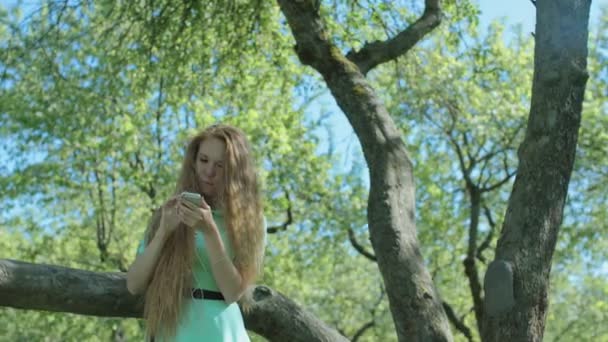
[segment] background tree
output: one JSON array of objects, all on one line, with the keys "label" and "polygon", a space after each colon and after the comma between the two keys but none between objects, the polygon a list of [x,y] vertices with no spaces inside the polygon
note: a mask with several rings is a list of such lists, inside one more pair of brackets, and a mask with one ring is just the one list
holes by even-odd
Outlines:
[{"label": "background tree", "polygon": [[535,58],[531,105],[524,139],[518,151],[519,162],[517,174],[497,246],[494,261],[490,264],[484,280],[485,292],[485,312],[481,329],[484,341],[521,340],[542,341],[548,304],[548,286],[553,254],[557,240],[576,152],[586,82],[588,78],[587,61],[588,20],[591,2],[549,1],[537,1],[537,26],[535,38]]}]

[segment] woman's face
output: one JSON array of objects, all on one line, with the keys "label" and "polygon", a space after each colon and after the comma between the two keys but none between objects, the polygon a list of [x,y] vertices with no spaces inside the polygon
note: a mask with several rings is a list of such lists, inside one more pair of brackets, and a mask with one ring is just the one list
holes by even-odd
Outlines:
[{"label": "woman's face", "polygon": [[223,170],[224,166],[225,144],[223,141],[213,137],[210,137],[201,142],[199,146],[198,153],[196,157],[195,167],[196,173],[202,189],[203,194],[208,201],[212,201],[223,191],[224,183]]}]

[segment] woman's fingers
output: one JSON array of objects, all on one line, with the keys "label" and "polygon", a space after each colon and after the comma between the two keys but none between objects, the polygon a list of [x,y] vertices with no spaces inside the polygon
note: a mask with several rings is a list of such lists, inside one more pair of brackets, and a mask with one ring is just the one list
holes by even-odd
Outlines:
[{"label": "woman's fingers", "polygon": [[178,214],[179,220],[188,226],[192,227],[193,226],[195,221],[192,217],[190,212],[188,212],[188,209],[180,206],[178,208]]},{"label": "woman's fingers", "polygon": [[195,214],[198,208],[193,204],[187,201],[181,201],[181,207],[189,213]]},{"label": "woman's fingers", "polygon": [[180,219],[182,222],[191,227],[195,226],[197,221],[200,221],[202,218],[200,213],[196,210],[197,208],[192,204],[186,201],[181,201],[180,206],[179,204]]},{"label": "woman's fingers", "polygon": [[207,227],[213,220],[211,213],[211,209],[207,206],[207,209],[203,207],[199,207],[192,203],[187,201],[181,200],[178,206],[181,214],[180,221],[192,228],[199,227]]}]

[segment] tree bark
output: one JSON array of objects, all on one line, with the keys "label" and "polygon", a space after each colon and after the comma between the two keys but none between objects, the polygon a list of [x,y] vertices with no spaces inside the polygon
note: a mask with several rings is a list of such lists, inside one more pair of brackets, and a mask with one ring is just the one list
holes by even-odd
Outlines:
[{"label": "tree bark", "polygon": [[[362,54],[352,53],[346,58],[331,41],[319,15],[318,1],[306,0],[278,0],[280,7],[287,20],[297,44],[295,48],[301,62],[314,68],[321,74],[337,103],[347,117],[362,145],[363,153],[370,171],[370,193],[368,201],[368,220],[372,245],[388,295],[389,303],[398,338],[402,341],[452,341],[447,318],[442,306],[442,301],[423,262],[416,234],[413,167],[400,133],[375,91],[364,77],[364,73],[377,64],[391,60],[404,53],[440,22],[439,0],[425,0],[425,10],[417,26],[398,35],[398,39],[367,46]],[[391,46],[399,50],[399,55],[388,54],[384,52],[370,53],[373,46],[385,48]]]},{"label": "tree bark", "polygon": [[[143,310],[143,297],[133,296],[126,290],[126,277],[124,273],[114,273],[94,272],[51,265],[43,265],[5,259],[0,259],[0,306],[20,309],[64,312],[105,317],[124,317],[141,318]],[[243,309],[245,326],[270,341],[347,341],[346,338],[281,294],[265,286],[257,286],[251,293],[247,309]]]},{"label": "tree bark", "polygon": [[536,4],[537,16],[534,73],[530,114],[525,138],[518,152],[520,163],[497,247],[495,259],[489,266],[484,280],[485,294],[485,311],[482,335],[484,341],[542,341],[548,302],[547,292],[552,258],[563,214],[563,209],[574,161],[580,123],[584,91],[588,75],[586,68],[590,0],[538,0]]},{"label": "tree bark", "polygon": [[135,296],[131,296],[127,290],[125,274],[117,272],[112,273],[108,272],[101,273],[45,264],[35,264],[7,259],[0,259],[0,305],[19,309],[38,310],[72,313],[105,317],[141,317],[143,308],[141,300]]}]

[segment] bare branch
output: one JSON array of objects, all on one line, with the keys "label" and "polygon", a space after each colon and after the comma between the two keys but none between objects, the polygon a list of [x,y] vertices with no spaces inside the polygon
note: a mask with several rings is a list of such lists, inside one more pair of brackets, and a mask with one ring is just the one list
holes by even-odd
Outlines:
[{"label": "bare branch", "polygon": [[462,139],[465,149],[469,163],[469,171],[474,167],[477,161],[477,157],[479,153],[479,151],[475,152],[474,156],[471,153],[471,149],[472,149],[470,145],[468,136],[467,131],[462,131],[461,133]]},{"label": "bare branch", "polygon": [[457,317],[453,309],[447,302],[443,301],[443,307],[449,320],[455,328],[459,331],[466,337],[468,341],[473,341],[472,333],[469,327],[461,320]]},{"label": "bare branch", "polygon": [[386,293],[386,292],[381,282],[379,285],[380,290],[380,294],[374,304],[370,310],[370,315],[371,313],[372,319],[368,322],[367,322],[357,330],[352,339],[353,342],[357,341],[367,330],[375,325],[376,317],[376,311],[379,306],[382,302]]},{"label": "bare branch", "polygon": [[87,315],[110,317],[141,317],[143,307],[139,299],[129,294],[126,287],[126,280],[125,275],[117,272],[101,273],[75,269],[53,265],[35,264],[14,260],[0,259],[0,306],[31,310],[40,310],[58,312],[66,312]]},{"label": "bare branch", "polygon": [[[133,296],[127,291],[125,273],[94,272],[51,265],[41,265],[6,259],[0,259],[0,307],[9,307],[18,309],[62,312],[105,317],[124,317],[141,318],[143,310],[143,297]],[[280,293],[266,286],[258,285],[248,291],[240,304],[246,328],[253,331],[271,341],[347,341],[346,338]]]},{"label": "bare branch", "polygon": [[475,260],[477,245],[478,226],[480,213],[481,199],[481,193],[478,188],[473,186],[469,188],[471,200],[471,208],[469,228],[469,238],[467,251],[467,255],[463,263],[465,270],[465,274],[468,279],[474,306],[474,311],[478,327],[481,331],[481,324],[484,313],[481,282],[480,281],[477,266]]},{"label": "bare branch", "polygon": [[406,53],[431,31],[441,23],[441,12],[439,0],[425,0],[425,9],[422,16],[413,24],[393,38],[383,41],[377,41],[368,43],[360,50],[356,52],[352,51],[345,56],[359,67],[361,73],[366,74],[372,69],[380,64],[393,60]]},{"label": "bare branch", "polygon": [[486,261],[482,254],[484,250],[488,248],[490,244],[493,237],[493,235],[495,231],[496,224],[492,217],[491,213],[489,209],[485,204],[483,207],[484,211],[484,215],[485,215],[488,221],[489,227],[490,225],[490,230],[488,234],[482,243],[479,247],[476,255],[477,259],[485,263]]},{"label": "bare branch", "polygon": [[273,234],[278,232],[279,231],[285,231],[288,227],[289,225],[293,223],[292,208],[291,200],[290,199],[289,193],[286,189],[285,192],[285,196],[288,202],[287,213],[287,220],[282,224],[278,226],[274,226],[270,227],[267,228],[267,233],[269,234]]},{"label": "bare branch", "polygon": [[566,333],[575,326],[575,325],[580,323],[581,322],[577,319],[572,319],[556,336],[555,340],[553,341],[557,342],[561,340],[563,338],[562,337],[566,336]]},{"label": "bare branch", "polygon": [[[452,145],[457,155],[463,177],[468,187],[472,186],[474,184],[472,180],[470,175],[471,171],[475,166],[476,162],[468,152],[468,148],[466,152],[469,163],[467,164],[465,161],[465,151],[463,151],[453,134],[456,124],[459,112],[458,106],[448,100],[443,103],[449,115],[451,120],[451,124],[448,130],[444,129],[444,133],[445,133],[449,141]],[[462,136],[465,146],[468,146],[468,141],[464,132]]]},{"label": "bare branch", "polygon": [[481,188],[480,189],[481,192],[490,192],[500,187],[509,181],[516,173],[515,171],[511,172],[508,172],[508,170],[505,170],[507,174],[506,175],[503,179],[492,185]]},{"label": "bare branch", "polygon": [[351,227],[348,230],[349,239],[353,247],[362,255],[370,260],[376,262],[377,260],[374,254],[369,252],[361,245],[357,242],[354,232]]},{"label": "bare branch", "polygon": [[367,322],[357,330],[352,339],[352,342],[355,342],[359,340],[359,339],[367,330],[375,325],[375,321],[374,320],[370,320],[372,321]]},{"label": "bare branch", "polygon": [[474,185],[470,177],[470,172],[474,166],[474,160],[468,165],[466,165],[464,154],[460,146],[456,140],[452,137],[451,133],[448,134],[446,133],[450,142],[453,146],[458,158],[460,165],[461,171],[466,182],[467,186]]},{"label": "bare branch", "polygon": [[163,140],[161,130],[162,132],[162,126],[161,122],[162,114],[163,103],[164,87],[164,77],[161,76],[159,82],[158,99],[155,118],[156,122],[155,126],[156,130],[155,135],[156,133],[157,153],[157,170],[161,170],[162,160],[162,142]]}]

